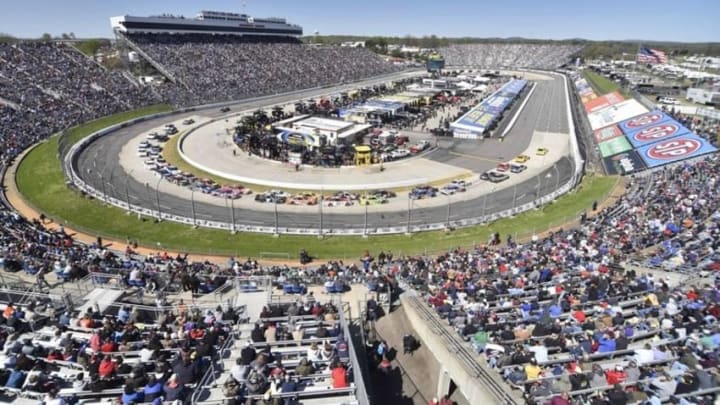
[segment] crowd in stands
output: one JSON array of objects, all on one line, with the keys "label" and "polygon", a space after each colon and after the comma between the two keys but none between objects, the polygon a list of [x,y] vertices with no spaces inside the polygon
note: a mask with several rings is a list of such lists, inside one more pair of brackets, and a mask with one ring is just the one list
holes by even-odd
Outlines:
[{"label": "crowd in stands", "polygon": [[440,53],[444,56],[447,66],[473,66],[489,68],[531,68],[552,70],[570,62],[570,58],[581,50],[581,46],[571,45],[531,44],[514,44],[489,43],[485,44],[471,44],[453,45],[440,49]]},{"label": "crowd in stands", "polygon": [[426,301],[444,318],[512,385],[521,389],[530,403],[567,404],[571,403],[624,404],[644,400],[653,402],[717,387],[718,378],[717,357],[720,290],[711,277],[696,287],[690,285],[670,286],[667,280],[626,267],[632,261],[646,268],[654,266],[687,272],[686,278],[720,270],[720,193],[715,185],[720,175],[720,159],[715,155],[694,163],[684,163],[658,171],[653,175],[633,179],[627,192],[615,205],[598,211],[574,229],[558,231],[521,245],[510,238],[505,243],[495,234],[485,245],[468,250],[457,249],[439,257],[406,258],[391,264],[389,271],[425,293]]},{"label": "crowd in stands", "polygon": [[129,38],[154,60],[164,66],[186,91],[182,93],[167,94],[170,98],[179,96],[185,99],[175,102],[182,104],[194,104],[254,97],[354,81],[397,71],[396,67],[375,54],[363,48],[328,46],[308,46],[289,39],[275,40],[230,36],[218,36],[197,34],[177,35],[149,34],[134,34]]},{"label": "crowd in stands", "polygon": [[30,145],[77,124],[110,114],[160,102],[159,98],[148,88],[141,87],[118,71],[110,71],[97,64],[70,46],[51,43],[34,42],[14,44],[0,44],[0,131],[0,161],[6,161]]},{"label": "crowd in stands", "polygon": [[[232,327],[238,320],[239,311],[229,308],[201,311],[180,303],[175,308],[158,313],[156,317],[142,321],[137,310],[123,305],[116,312],[111,308],[102,313],[92,309],[82,310],[48,307],[44,311],[45,318],[42,324],[35,322],[32,332],[21,326],[31,322],[28,318],[29,310],[7,303],[0,319],[0,345],[3,349],[0,367],[0,382],[3,392],[41,400],[48,404],[74,403],[85,398],[102,396],[118,398],[123,405],[142,403],[160,404],[164,401],[190,403],[191,393],[209,365],[217,356],[219,348],[229,336]],[[33,311],[37,312],[42,309],[34,306]]]}]

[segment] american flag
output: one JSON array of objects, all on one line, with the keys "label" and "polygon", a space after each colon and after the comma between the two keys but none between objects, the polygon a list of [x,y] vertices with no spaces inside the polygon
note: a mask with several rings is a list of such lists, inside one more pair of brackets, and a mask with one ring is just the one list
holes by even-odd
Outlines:
[{"label": "american flag", "polygon": [[658,63],[662,64],[667,62],[667,57],[665,52],[658,50],[645,47],[641,47],[636,57],[636,61],[640,63],[649,63],[654,64]]}]

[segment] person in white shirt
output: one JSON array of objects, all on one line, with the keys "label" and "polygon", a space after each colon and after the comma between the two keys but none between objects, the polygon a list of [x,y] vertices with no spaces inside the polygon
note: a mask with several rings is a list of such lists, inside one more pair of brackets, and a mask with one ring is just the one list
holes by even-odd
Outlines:
[{"label": "person in white shirt", "polygon": [[131,281],[139,281],[140,279],[141,273],[139,269],[135,268],[130,272],[129,279]]},{"label": "person in white shirt", "polygon": [[147,363],[151,361],[154,352],[146,346],[143,346],[141,350],[139,352],[139,356],[142,363]]},{"label": "person in white shirt", "polygon": [[635,353],[634,357],[638,365],[642,365],[654,361],[654,354],[652,349],[648,343],[641,349],[635,349]]}]

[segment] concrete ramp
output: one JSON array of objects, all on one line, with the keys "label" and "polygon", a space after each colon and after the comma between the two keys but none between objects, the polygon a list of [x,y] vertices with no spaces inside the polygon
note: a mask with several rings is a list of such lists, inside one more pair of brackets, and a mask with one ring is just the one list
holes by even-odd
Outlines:
[{"label": "concrete ramp", "polygon": [[[403,307],[399,307],[376,322],[375,326],[377,338],[385,341],[398,352],[394,364],[399,370],[401,385],[396,387],[392,387],[385,384],[372,384],[376,391],[375,398],[389,398],[388,402],[380,402],[384,404],[401,404],[425,405],[435,396],[440,372],[440,364],[429,349],[421,343],[421,347],[412,354],[403,354],[402,338],[406,334],[411,334],[418,337],[407,317]],[[397,401],[399,396],[403,397],[401,401]]]}]

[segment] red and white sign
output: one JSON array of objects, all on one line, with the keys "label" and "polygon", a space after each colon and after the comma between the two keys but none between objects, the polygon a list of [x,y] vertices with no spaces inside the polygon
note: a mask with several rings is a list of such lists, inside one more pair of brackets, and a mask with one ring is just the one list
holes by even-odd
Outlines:
[{"label": "red and white sign", "polygon": [[649,113],[635,118],[628,121],[625,125],[629,128],[637,128],[652,124],[660,121],[663,117],[662,113],[658,113],[652,112],[654,113]]},{"label": "red and white sign", "polygon": [[672,123],[665,124],[661,124],[644,129],[639,131],[635,134],[633,136],[634,139],[639,142],[644,142],[658,140],[664,138],[670,137],[676,135],[680,130],[679,125]]},{"label": "red and white sign", "polygon": [[660,160],[676,160],[691,155],[702,147],[702,143],[697,140],[689,138],[683,138],[678,138],[658,143],[651,146],[646,152],[647,156],[650,158]]}]

